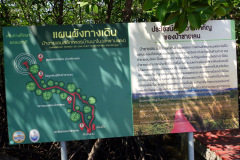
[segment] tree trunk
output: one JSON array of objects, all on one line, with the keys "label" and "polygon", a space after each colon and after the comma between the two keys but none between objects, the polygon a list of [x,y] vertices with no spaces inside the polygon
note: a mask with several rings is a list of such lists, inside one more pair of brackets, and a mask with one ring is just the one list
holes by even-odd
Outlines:
[{"label": "tree trunk", "polygon": [[123,9],[123,22],[125,22],[125,23],[130,21],[132,13],[131,6],[132,8],[132,0],[127,0],[125,5],[125,9]]},{"label": "tree trunk", "polygon": [[57,3],[59,3],[59,14],[57,22],[58,25],[62,25],[63,23],[63,6],[64,0],[61,0]]},{"label": "tree trunk", "polygon": [[112,13],[113,5],[113,0],[110,0],[109,4],[108,5],[107,15],[106,19],[106,23],[110,23],[111,11]]}]

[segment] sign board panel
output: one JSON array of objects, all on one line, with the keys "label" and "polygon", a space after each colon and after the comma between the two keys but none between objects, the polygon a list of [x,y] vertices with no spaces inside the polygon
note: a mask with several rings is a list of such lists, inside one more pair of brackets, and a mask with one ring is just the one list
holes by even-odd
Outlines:
[{"label": "sign board panel", "polygon": [[231,128],[238,128],[238,108],[236,58],[234,21],[211,21],[204,25],[198,30],[192,31],[188,29],[182,34],[173,31],[173,26],[163,26],[159,23],[140,23],[116,24],[50,26],[9,27],[3,28],[4,46],[4,56],[9,140],[10,144],[19,144],[77,140],[101,138],[186,132],[211,130]]},{"label": "sign board panel", "polygon": [[238,96],[237,82],[235,32],[234,21],[210,21],[199,29],[192,32],[188,27],[184,33],[179,34],[173,30],[173,25],[165,27],[158,23],[153,23],[129,24],[130,49],[131,63],[132,85],[134,125],[134,134],[149,134],[170,133],[187,132],[215,130],[227,128],[234,128],[238,126]]}]

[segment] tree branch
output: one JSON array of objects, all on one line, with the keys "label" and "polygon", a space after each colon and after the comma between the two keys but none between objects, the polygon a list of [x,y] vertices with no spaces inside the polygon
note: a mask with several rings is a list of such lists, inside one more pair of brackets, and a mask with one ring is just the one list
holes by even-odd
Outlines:
[{"label": "tree branch", "polygon": [[100,147],[103,141],[103,139],[97,139],[91,150],[90,154],[89,152],[88,160],[93,160],[93,159],[96,154],[96,153]]}]

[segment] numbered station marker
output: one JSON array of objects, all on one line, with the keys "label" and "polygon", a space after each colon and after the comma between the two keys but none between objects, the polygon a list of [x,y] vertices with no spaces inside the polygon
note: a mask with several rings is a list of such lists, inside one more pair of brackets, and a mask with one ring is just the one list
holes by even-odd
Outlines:
[{"label": "numbered station marker", "polygon": [[82,131],[84,128],[84,124],[82,123],[80,123],[79,126]]},{"label": "numbered station marker", "polygon": [[41,80],[44,74],[43,71],[39,71],[38,74],[38,75],[40,78]]},{"label": "numbered station marker", "polygon": [[38,54],[38,58],[41,63],[42,61],[44,56],[42,55],[44,54]]},{"label": "numbered station marker", "polygon": [[71,104],[72,100],[72,98],[73,97],[69,96],[67,98],[68,103]]}]

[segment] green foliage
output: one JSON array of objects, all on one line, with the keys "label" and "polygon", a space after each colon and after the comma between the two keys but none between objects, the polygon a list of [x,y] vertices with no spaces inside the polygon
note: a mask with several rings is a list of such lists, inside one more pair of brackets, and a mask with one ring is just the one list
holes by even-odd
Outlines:
[{"label": "green foliage", "polygon": [[57,89],[56,93],[59,94],[61,93],[61,90]]},{"label": "green foliage", "polygon": [[75,92],[76,88],[76,84],[72,83],[68,84],[67,85],[67,90],[72,93]]},{"label": "green foliage", "polygon": [[180,14],[180,12],[178,11],[170,13],[167,14],[162,22],[163,25],[167,25],[172,24],[177,22]]},{"label": "green foliage", "polygon": [[48,86],[52,87],[54,85],[54,81],[52,80],[50,80],[47,82]]},{"label": "green foliage", "polygon": [[70,109],[69,107],[67,110],[68,113],[71,113],[72,111],[71,107]]},{"label": "green foliage", "polygon": [[148,10],[153,8],[154,6],[155,8],[156,2],[155,4],[153,0],[145,0],[143,7],[144,10]]},{"label": "green foliage", "polygon": [[52,96],[53,96],[52,92],[48,91],[44,91],[42,95],[44,100],[48,101],[51,100]]},{"label": "green foliage", "polygon": [[85,106],[84,107],[84,113],[86,113],[86,114],[91,112],[91,107],[87,105]]},{"label": "green foliage", "polygon": [[191,26],[195,28],[200,28],[201,24],[201,15],[199,13],[195,12],[191,12],[189,13],[188,14],[188,19],[190,23]]},{"label": "green foliage", "polygon": [[56,92],[56,89],[53,89],[51,90],[53,94],[54,93]]},{"label": "green foliage", "polygon": [[230,12],[233,8],[233,2],[229,0],[213,0],[209,1],[203,0],[191,0],[193,1],[187,0],[145,0],[143,8],[144,10],[148,10],[152,9],[154,11],[156,7],[156,16],[160,22],[164,25],[175,24],[175,30],[179,32],[180,33],[184,32],[187,27],[187,26],[190,22],[190,28],[193,29],[200,28],[202,24],[206,23],[209,19],[225,16],[225,15],[230,13]]},{"label": "green foliage", "polygon": [[[130,17],[128,21],[131,22],[139,22],[158,21],[163,22],[164,25],[173,24],[177,24],[177,30],[182,30],[186,24],[181,24],[180,21],[186,22],[186,17],[192,28],[197,28],[208,20],[228,15],[235,5],[239,5],[239,1],[221,0],[143,0],[133,1],[130,6],[126,7],[126,1],[120,0],[111,1],[109,0],[100,1],[96,0],[92,1],[84,0],[80,1],[76,0],[66,0],[61,3],[55,3],[55,1],[39,1],[27,0],[19,2],[15,0],[5,0],[3,4],[1,5],[0,10],[2,14],[1,18],[3,26],[13,26],[39,25],[72,24],[106,23],[107,22],[116,23],[123,22],[125,16]],[[129,9],[129,13],[125,11]],[[125,15],[126,13],[130,15]]]},{"label": "green foliage", "polygon": [[37,74],[39,71],[39,66],[36,64],[34,64],[30,66],[29,69],[30,73],[35,74]]},{"label": "green foliage", "polygon": [[156,15],[160,22],[161,20],[161,23],[164,19],[167,13],[167,6],[169,4],[163,1],[160,3],[159,3],[156,11]]},{"label": "green foliage", "polygon": [[80,93],[81,91],[80,87],[79,89],[78,87],[77,92]]},{"label": "green foliage", "polygon": [[226,11],[224,7],[220,6],[213,11],[215,12],[217,16],[225,16],[226,15]]},{"label": "green foliage", "polygon": [[43,84],[43,88],[47,88],[47,84]]},{"label": "green foliage", "polygon": [[41,80],[40,83],[43,84],[46,82],[43,80]]},{"label": "green foliage", "polygon": [[177,24],[178,28],[174,27],[180,32],[178,33],[182,33],[186,28],[188,24],[187,13],[185,12],[183,13],[181,13],[177,22],[178,26]]},{"label": "green foliage", "polygon": [[66,100],[68,96],[69,95],[65,92],[61,93],[60,92],[60,96],[59,94],[61,100]]},{"label": "green foliage", "polygon": [[70,116],[71,121],[76,122],[80,120],[81,116],[78,112],[72,112]]},{"label": "green foliage", "polygon": [[93,7],[93,12],[97,14],[98,12],[98,6],[95,4]]},{"label": "green foliage", "polygon": [[[108,0],[103,1],[90,1],[84,0],[80,2],[77,0],[68,0],[64,1],[63,6],[64,10],[60,10],[59,7],[60,3],[54,3],[54,1],[35,1],[29,0],[19,2],[21,3],[16,3],[7,0],[0,8],[3,14],[3,18],[2,18],[4,26],[15,24],[16,26],[37,25],[71,24],[88,23],[104,23],[108,21],[112,23],[116,23],[123,22],[126,7],[124,1],[118,0],[112,2]],[[230,13],[230,12],[240,1],[220,0],[212,0],[210,1],[204,0],[141,0],[139,1],[133,1],[129,9],[133,12],[129,12],[130,16],[129,21],[135,22],[150,21],[157,21],[163,22],[163,25],[175,24],[176,28],[179,32],[184,31],[184,28],[189,21],[192,29],[197,28],[210,19],[212,19],[224,16]],[[13,17],[19,17],[17,19]],[[180,23],[184,21],[184,24]]]},{"label": "green foliage", "polygon": [[62,87],[65,85],[64,82],[59,82],[59,86]]},{"label": "green foliage", "polygon": [[94,97],[89,97],[88,99],[88,103],[92,105],[94,105],[96,102],[96,98]]},{"label": "green foliage", "polygon": [[80,106],[76,106],[75,108],[76,110],[80,110]]},{"label": "green foliage", "polygon": [[38,96],[42,95],[42,90],[41,89],[37,89],[36,91],[36,95],[38,95]]},{"label": "green foliage", "polygon": [[80,7],[83,7],[89,3],[87,2],[77,2],[77,5],[78,3]]},{"label": "green foliage", "polygon": [[31,81],[32,82],[28,82],[26,85],[26,89],[32,92],[33,91],[36,89],[36,84],[35,83]]},{"label": "green foliage", "polygon": [[86,95],[82,95],[82,99],[85,100],[87,98]]},{"label": "green foliage", "polygon": [[87,117],[88,121],[89,120],[93,117],[89,115]]}]

